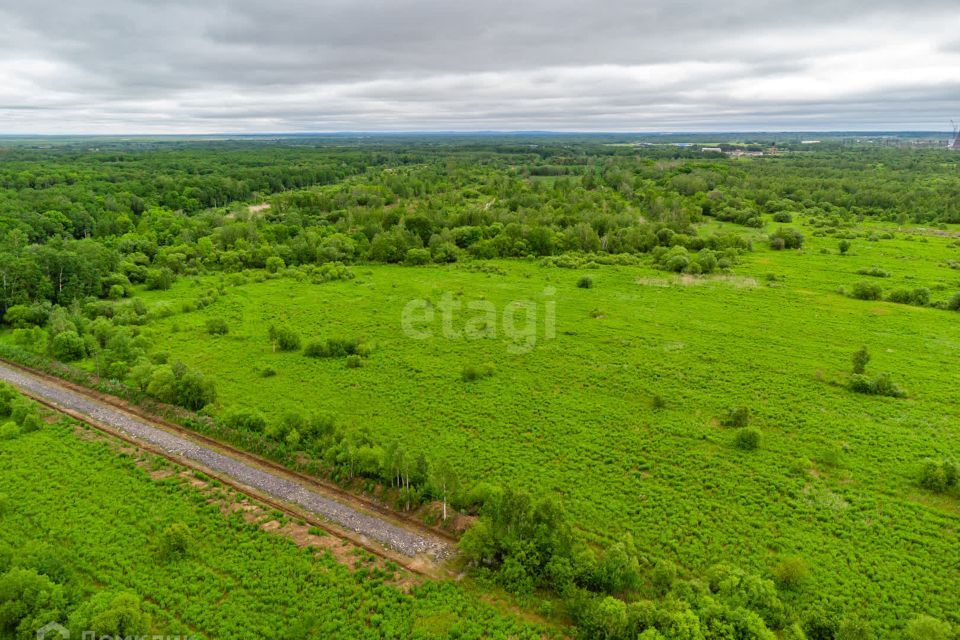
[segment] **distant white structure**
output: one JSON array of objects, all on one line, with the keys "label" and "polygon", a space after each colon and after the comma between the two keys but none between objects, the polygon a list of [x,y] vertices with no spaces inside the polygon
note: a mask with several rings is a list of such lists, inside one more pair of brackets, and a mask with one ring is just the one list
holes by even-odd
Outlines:
[{"label": "distant white structure", "polygon": [[822,142],[819,140],[801,140],[801,144],[806,145],[820,144]]},{"label": "distant white structure", "polygon": [[721,152],[722,154],[722,149],[719,147],[702,147],[700,152]]},{"label": "distant white structure", "polygon": [[948,148],[955,151],[960,151],[960,129],[952,120],[951,123],[953,130],[953,139],[951,143]]}]

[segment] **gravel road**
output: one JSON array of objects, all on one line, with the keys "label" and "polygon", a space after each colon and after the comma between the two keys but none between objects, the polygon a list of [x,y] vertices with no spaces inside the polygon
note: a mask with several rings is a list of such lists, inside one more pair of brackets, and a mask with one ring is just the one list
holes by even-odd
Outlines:
[{"label": "gravel road", "polygon": [[277,499],[294,504],[338,525],[376,541],[411,558],[423,553],[436,560],[442,560],[452,555],[454,550],[447,541],[429,534],[414,532],[337,501],[317,491],[307,488],[292,480],[256,467],[153,425],[138,417],[51,381],[30,375],[0,362],[0,380],[4,380],[32,395],[63,408],[88,416],[123,433],[132,438],[160,448],[167,452],[197,462],[210,469]]}]

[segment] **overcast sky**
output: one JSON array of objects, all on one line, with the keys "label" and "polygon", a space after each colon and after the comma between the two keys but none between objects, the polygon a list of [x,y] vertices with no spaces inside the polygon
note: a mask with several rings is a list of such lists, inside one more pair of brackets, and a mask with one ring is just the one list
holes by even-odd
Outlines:
[{"label": "overcast sky", "polygon": [[181,0],[0,0],[0,133],[184,133],[418,130],[529,130],[634,131],[888,129],[948,130],[950,118],[960,121],[960,6],[956,0],[479,0]]}]

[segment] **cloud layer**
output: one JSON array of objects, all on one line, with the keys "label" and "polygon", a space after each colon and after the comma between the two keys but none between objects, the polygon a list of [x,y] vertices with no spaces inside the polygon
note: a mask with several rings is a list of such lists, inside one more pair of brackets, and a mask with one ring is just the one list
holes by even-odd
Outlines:
[{"label": "cloud layer", "polygon": [[171,0],[33,0],[0,5],[0,133],[164,133],[522,129],[634,131],[833,129],[946,129],[948,118],[960,119],[960,13],[954,0],[796,1],[620,0],[489,0],[483,1],[383,0]]}]

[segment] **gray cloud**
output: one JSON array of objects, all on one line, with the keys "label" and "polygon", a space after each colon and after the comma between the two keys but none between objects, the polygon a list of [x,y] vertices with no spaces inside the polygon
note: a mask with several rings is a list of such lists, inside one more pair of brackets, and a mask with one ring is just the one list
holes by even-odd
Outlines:
[{"label": "gray cloud", "polygon": [[0,132],[167,132],[452,129],[677,130],[718,129],[944,129],[948,117],[960,118],[960,15],[953,0],[880,0],[866,4],[858,0],[810,0],[799,7],[793,0],[672,0],[629,2],[625,0],[490,0],[470,3],[433,0],[256,0],[77,0],[33,0],[0,7]]}]

